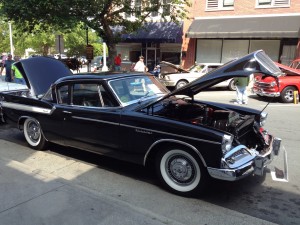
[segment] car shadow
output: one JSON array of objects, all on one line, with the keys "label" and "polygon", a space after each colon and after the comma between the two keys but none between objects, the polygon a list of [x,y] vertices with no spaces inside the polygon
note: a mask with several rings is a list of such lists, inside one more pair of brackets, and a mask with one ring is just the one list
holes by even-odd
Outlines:
[{"label": "car shadow", "polygon": [[279,99],[275,97],[257,96],[259,95],[251,94],[253,95],[249,95],[248,98],[255,100],[259,102],[276,103],[280,103]]},{"label": "car shadow", "polygon": [[[199,204],[203,201],[248,215],[265,220],[273,222],[277,224],[299,224],[300,220],[299,212],[300,206],[300,199],[296,192],[285,191],[273,185],[266,184],[270,175],[270,171],[266,170],[265,176],[250,176],[238,181],[233,182],[211,179],[208,189],[198,197],[191,198],[192,201],[199,200]],[[74,148],[51,144],[48,149],[50,153],[74,159],[78,161],[94,165],[96,168],[100,168],[114,173],[147,183],[161,187],[153,171],[140,165],[133,164],[82,150]],[[28,146],[22,133],[14,131],[5,136],[0,131],[0,137],[7,140],[15,143],[21,146]],[[293,189],[300,190],[298,186]],[[81,176],[85,176],[83,173]]]}]

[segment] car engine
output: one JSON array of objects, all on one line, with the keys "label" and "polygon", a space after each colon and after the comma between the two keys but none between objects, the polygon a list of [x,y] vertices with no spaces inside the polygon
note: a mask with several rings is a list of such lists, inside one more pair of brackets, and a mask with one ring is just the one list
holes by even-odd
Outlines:
[{"label": "car engine", "polygon": [[161,116],[188,123],[200,126],[206,126],[210,127],[233,134],[235,137],[236,144],[243,144],[249,147],[254,148],[259,147],[258,144],[264,145],[263,141],[257,136],[258,131],[258,127],[254,125],[255,123],[255,115],[245,115],[229,110],[217,108],[208,105],[195,102],[183,99],[169,99],[162,102],[162,107],[157,111],[154,114]]}]

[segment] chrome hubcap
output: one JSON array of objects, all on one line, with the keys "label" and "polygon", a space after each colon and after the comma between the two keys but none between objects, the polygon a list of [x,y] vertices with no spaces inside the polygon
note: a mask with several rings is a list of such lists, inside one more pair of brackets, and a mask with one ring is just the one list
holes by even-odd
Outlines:
[{"label": "chrome hubcap", "polygon": [[193,163],[187,158],[181,155],[176,155],[168,158],[166,165],[169,177],[175,182],[182,185],[187,185],[193,182],[195,178],[195,171]]},{"label": "chrome hubcap", "polygon": [[285,96],[286,99],[289,100],[293,100],[293,90],[287,90]]},{"label": "chrome hubcap", "polygon": [[40,135],[40,130],[38,125],[34,122],[30,122],[27,127],[28,128],[27,131],[29,138],[34,142],[38,142]]}]

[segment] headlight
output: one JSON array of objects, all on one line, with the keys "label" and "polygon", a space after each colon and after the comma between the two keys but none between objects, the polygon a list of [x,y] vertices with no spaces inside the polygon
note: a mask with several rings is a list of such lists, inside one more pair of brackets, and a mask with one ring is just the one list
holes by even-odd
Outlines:
[{"label": "headlight", "polygon": [[230,150],[231,150],[233,140],[233,136],[229,135],[223,135],[222,144],[222,151],[224,155]]},{"label": "headlight", "polygon": [[259,122],[261,127],[265,125],[267,119],[268,113],[264,112],[263,111],[260,115],[260,121]]},{"label": "headlight", "polygon": [[277,85],[276,81],[274,81],[270,83],[270,86],[273,87]]}]

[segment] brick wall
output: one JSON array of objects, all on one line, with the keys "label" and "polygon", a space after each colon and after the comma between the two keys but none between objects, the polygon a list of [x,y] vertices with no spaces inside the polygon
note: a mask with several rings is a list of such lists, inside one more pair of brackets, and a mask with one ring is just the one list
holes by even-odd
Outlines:
[{"label": "brick wall", "polygon": [[[192,0],[192,7],[189,8],[190,16],[189,14],[190,19],[184,21],[184,26],[183,31],[184,33],[183,38],[182,51],[186,51],[186,57],[182,58],[182,67],[187,68],[194,64],[195,60],[196,39],[190,39],[185,37],[185,34],[192,22],[195,17],[208,17],[231,16],[256,15],[277,14],[300,13],[300,0],[290,0],[290,7],[274,8],[255,8],[256,0],[235,0],[234,10],[205,11],[206,5],[206,0]],[[300,40],[299,38],[298,51],[298,57],[300,57]]]},{"label": "brick wall", "polygon": [[225,10],[211,11],[205,11],[206,5],[206,0],[194,0],[193,2],[193,6],[191,12],[193,13],[193,17],[199,17],[224,16],[231,16],[252,15],[274,14],[291,13],[300,13],[300,0],[291,0],[290,7],[274,8],[255,8],[256,0],[235,0],[234,6],[234,10],[228,10],[230,11]]}]

